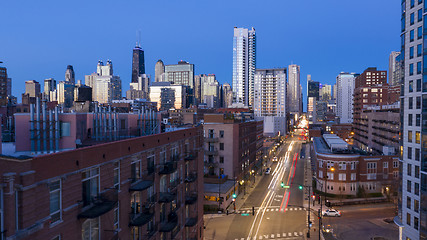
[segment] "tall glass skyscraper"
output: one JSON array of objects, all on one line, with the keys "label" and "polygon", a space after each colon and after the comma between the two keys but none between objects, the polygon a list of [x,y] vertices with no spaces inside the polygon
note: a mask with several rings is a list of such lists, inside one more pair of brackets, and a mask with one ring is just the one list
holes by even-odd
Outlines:
[{"label": "tall glass skyscraper", "polygon": [[255,29],[253,28],[250,30],[244,28],[240,28],[234,27],[233,48],[233,79],[232,83],[233,95],[233,103],[240,103],[246,106],[253,106],[254,96],[254,78],[256,67],[256,38]]},{"label": "tall glass skyscraper", "polygon": [[398,216],[395,221],[400,228],[400,239],[427,239],[427,129],[426,125],[427,117],[427,77],[427,47],[424,41],[427,39],[427,19],[423,15],[427,9],[427,5],[426,0],[401,0],[401,53],[404,70],[401,88],[401,108],[400,115],[401,129],[400,164],[399,168],[401,177],[398,200],[399,207]]},{"label": "tall glass skyscraper", "polygon": [[134,83],[138,83],[138,77],[143,74],[145,74],[145,70],[144,53],[143,49],[137,44],[133,50],[132,65],[132,77],[131,82]]}]

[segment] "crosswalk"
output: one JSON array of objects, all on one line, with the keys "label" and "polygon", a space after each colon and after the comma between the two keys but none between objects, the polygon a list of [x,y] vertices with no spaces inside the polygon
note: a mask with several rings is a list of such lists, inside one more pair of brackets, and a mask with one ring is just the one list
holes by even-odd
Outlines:
[{"label": "crosswalk", "polygon": [[[283,209],[287,212],[288,211],[306,211],[306,208],[300,207],[290,207]],[[252,213],[252,208],[244,208],[237,211],[236,212],[236,213],[241,214],[248,213]],[[280,211],[280,207],[270,207],[266,209],[266,212],[278,212]],[[260,209],[257,207],[254,209],[257,211]]]},{"label": "crosswalk", "polygon": [[[292,239],[304,239],[303,234],[303,232],[282,232],[284,233],[268,234],[264,234],[257,236],[254,237],[250,240],[258,240],[273,239],[277,240]],[[249,240],[246,238],[235,238],[235,240]]]}]

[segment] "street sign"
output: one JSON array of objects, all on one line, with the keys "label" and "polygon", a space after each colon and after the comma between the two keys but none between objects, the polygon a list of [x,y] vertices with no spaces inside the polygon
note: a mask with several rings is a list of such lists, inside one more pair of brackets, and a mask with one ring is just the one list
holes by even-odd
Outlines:
[{"label": "street sign", "polygon": [[290,186],[285,185],[284,188],[290,188]]},{"label": "street sign", "polygon": [[251,214],[245,213],[240,214],[243,216],[249,216]]}]

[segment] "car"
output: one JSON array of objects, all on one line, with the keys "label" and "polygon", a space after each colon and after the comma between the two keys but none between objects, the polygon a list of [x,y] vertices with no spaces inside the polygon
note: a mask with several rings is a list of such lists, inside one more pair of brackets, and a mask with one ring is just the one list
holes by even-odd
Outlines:
[{"label": "car", "polygon": [[326,225],[328,226],[323,226],[323,231],[327,233],[333,233],[333,229],[332,229],[331,225]]},{"label": "car", "polygon": [[277,162],[278,160],[278,158],[277,157],[273,157],[273,162]]},{"label": "car", "polygon": [[265,172],[266,175],[269,175],[271,171],[270,167],[269,169],[268,167]]},{"label": "car", "polygon": [[341,216],[341,212],[337,210],[330,208],[332,209],[328,209],[322,212],[324,213],[321,215],[326,216],[330,216],[339,217]]}]

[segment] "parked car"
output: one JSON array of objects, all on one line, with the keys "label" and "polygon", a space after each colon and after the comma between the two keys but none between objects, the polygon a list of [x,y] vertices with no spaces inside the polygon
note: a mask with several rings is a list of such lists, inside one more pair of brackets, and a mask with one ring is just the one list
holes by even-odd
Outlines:
[{"label": "parked car", "polygon": [[328,209],[322,212],[324,213],[321,215],[326,216],[330,216],[339,217],[341,216],[341,212],[337,210],[333,209]]},{"label": "parked car", "polygon": [[270,167],[269,169],[268,167],[265,172],[266,175],[269,175],[271,171]]}]

